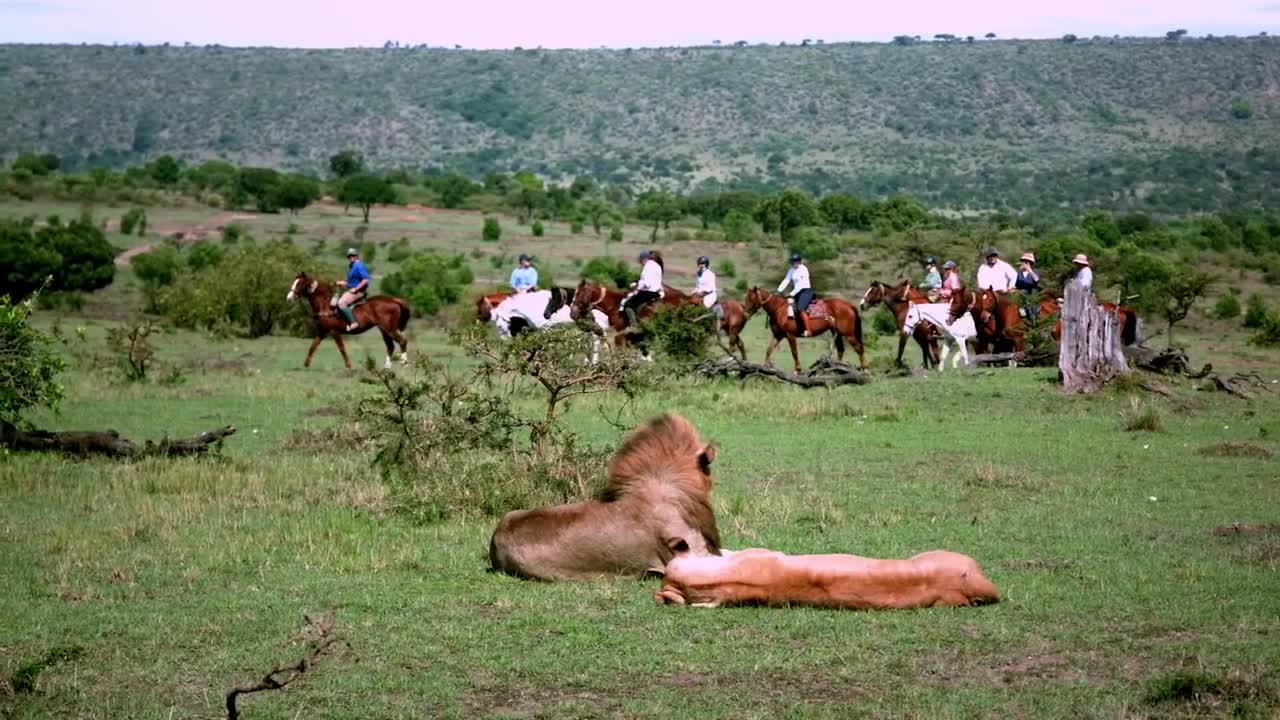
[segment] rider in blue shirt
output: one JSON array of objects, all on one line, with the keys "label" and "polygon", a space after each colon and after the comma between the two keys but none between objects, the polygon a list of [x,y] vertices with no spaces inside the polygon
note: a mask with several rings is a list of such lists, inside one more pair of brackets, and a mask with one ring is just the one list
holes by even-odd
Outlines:
[{"label": "rider in blue shirt", "polygon": [[521,254],[518,259],[519,266],[512,271],[509,282],[513,290],[517,293],[524,293],[536,289],[538,281],[538,274],[536,269],[531,266],[531,257],[526,254]]},{"label": "rider in blue shirt", "polygon": [[348,248],[347,255],[350,264],[347,279],[336,283],[341,287],[347,288],[338,300],[338,309],[348,321],[346,331],[351,332],[357,330],[360,325],[354,318],[353,309],[354,303],[366,296],[371,280],[369,272],[358,256],[358,251],[354,248]]}]

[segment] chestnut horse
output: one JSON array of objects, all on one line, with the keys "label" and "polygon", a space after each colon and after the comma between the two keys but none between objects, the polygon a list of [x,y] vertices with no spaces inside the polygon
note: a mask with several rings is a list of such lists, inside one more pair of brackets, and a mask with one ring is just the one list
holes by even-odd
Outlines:
[{"label": "chestnut horse", "polygon": [[[1115,313],[1121,330],[1121,344],[1127,346],[1137,343],[1137,325],[1138,315],[1136,309],[1130,306],[1125,306],[1105,302],[1098,305],[1105,311]],[[1040,303],[1042,317],[1046,317],[1060,312],[1060,298],[1046,294],[1045,298]],[[1059,316],[1055,321],[1052,331],[1053,340],[1060,342],[1061,338],[1061,320]]]},{"label": "chestnut horse", "polygon": [[330,303],[334,285],[300,272],[292,283],[287,297],[288,301],[304,297],[309,304],[317,329],[317,336],[313,339],[303,366],[309,368],[316,349],[326,336],[332,337],[342,356],[347,370],[352,368],[343,339],[343,334],[361,334],[376,326],[381,333],[386,347],[384,368],[391,369],[391,357],[395,348],[393,341],[401,346],[401,364],[408,364],[407,341],[402,331],[406,328],[411,316],[409,305],[404,299],[386,295],[373,296],[352,308],[358,327],[349,333],[346,329],[347,323]]},{"label": "chestnut horse", "polygon": [[[825,304],[829,314],[826,318],[814,318],[811,313],[806,320],[812,338],[831,330],[834,337],[838,360],[843,361],[844,341],[848,341],[858,355],[861,369],[868,369],[863,341],[861,318],[856,308],[846,301],[837,298],[828,297],[813,301]],[[763,308],[766,312],[773,337],[766,351],[765,366],[772,367],[772,355],[783,338],[787,338],[797,374],[801,371],[796,342],[796,326],[794,320],[788,317],[788,299],[753,286],[747,293],[745,307],[748,317]]]},{"label": "chestnut horse", "polygon": [[[628,334],[632,335],[636,345],[641,345],[638,330],[628,327],[622,305],[628,294],[583,279],[575,290],[571,300],[571,317],[576,320],[587,315],[594,310],[602,312],[615,332],[615,345],[622,348],[626,343]],[[651,315],[656,305],[661,304],[677,306],[690,300],[689,296],[664,284],[664,292],[659,300],[642,308],[639,314],[641,321]]]},{"label": "chestnut horse", "polygon": [[[911,286],[909,280],[903,280],[898,286],[892,286],[874,280],[859,303],[859,310],[882,303],[893,313],[899,333],[898,353],[895,363],[901,367],[908,334],[904,329],[909,304],[929,303],[927,296]],[[922,321],[916,325],[911,333],[921,348],[924,367],[937,366],[939,361],[939,347],[933,331],[933,324],[927,321]]]},{"label": "chestnut horse", "polygon": [[732,299],[723,299],[718,302],[722,309],[723,316],[719,324],[719,330],[728,336],[728,347],[730,354],[737,350],[744,362],[747,358],[745,347],[741,339],[740,335],[745,326],[748,316],[742,303]]},{"label": "chestnut horse", "polygon": [[1023,350],[1023,324],[1018,304],[1001,294],[988,289],[980,291],[965,289],[953,293],[950,304],[950,318],[952,322],[967,312],[972,314],[977,334],[975,338],[975,350],[979,354],[990,352],[1019,352]]}]

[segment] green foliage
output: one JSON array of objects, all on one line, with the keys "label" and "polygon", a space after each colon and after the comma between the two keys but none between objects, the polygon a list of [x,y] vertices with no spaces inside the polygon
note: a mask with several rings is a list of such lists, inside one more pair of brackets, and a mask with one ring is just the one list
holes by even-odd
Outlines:
[{"label": "green foliage", "polygon": [[176,249],[172,245],[164,244],[150,251],[134,256],[130,262],[135,275],[142,284],[144,297],[147,303],[145,310],[149,312],[158,312],[158,302],[161,290],[173,283],[182,269],[183,264]]},{"label": "green foliage", "polygon": [[0,420],[13,424],[19,423],[23,412],[36,407],[56,408],[63,396],[63,387],[56,379],[65,368],[65,364],[54,351],[52,338],[30,325],[32,302],[12,303],[8,295],[0,295]]},{"label": "green foliage", "polygon": [[1242,309],[1240,302],[1236,294],[1231,292],[1227,292],[1220,296],[1213,309],[1213,317],[1220,320],[1228,320],[1236,318],[1240,316]]},{"label": "green foliage", "polygon": [[368,224],[370,210],[374,204],[396,202],[396,196],[393,188],[386,180],[372,175],[362,174],[347,178],[338,193],[337,200],[341,202],[358,206],[362,210],[364,223]]},{"label": "green foliage", "polygon": [[144,235],[146,230],[146,213],[144,209],[140,208],[132,208],[121,215],[120,226],[120,232],[125,235],[132,235],[136,233],[139,236]]},{"label": "green foliage", "polygon": [[1264,347],[1273,347],[1280,346],[1280,313],[1266,311],[1259,323],[1255,333],[1250,339],[1251,344]]},{"label": "green foliage", "polygon": [[788,188],[780,194],[763,198],[756,207],[755,218],[766,233],[777,232],[784,241],[790,240],[794,231],[801,227],[820,224],[820,217],[817,206],[807,193],[795,188]]},{"label": "green foliage", "polygon": [[377,256],[377,245],[371,241],[364,241],[359,244],[360,259],[364,261],[367,265],[373,263]]},{"label": "green foliage", "polygon": [[670,222],[680,219],[684,214],[684,208],[681,200],[669,192],[661,191],[649,191],[639,197],[635,210],[635,215],[639,219],[653,224],[653,230],[655,237],[659,226],[668,227]]},{"label": "green foliage", "polygon": [[628,288],[631,283],[638,281],[640,272],[633,264],[620,259],[596,257],[584,264],[580,270],[580,278],[605,286],[613,286],[620,289]]},{"label": "green foliage", "polygon": [[221,231],[222,242],[226,245],[233,245],[237,243],[244,237],[248,237],[243,226],[237,223],[232,223],[223,227]]},{"label": "green foliage", "polygon": [[1160,310],[1166,321],[1168,330],[1167,341],[1171,348],[1173,340],[1173,327],[1187,316],[1195,303],[1212,288],[1216,280],[1212,275],[1188,265],[1183,265],[1175,268],[1169,277],[1155,288]]},{"label": "green foliage", "polygon": [[188,249],[186,253],[186,264],[188,269],[196,272],[218,264],[222,261],[224,254],[223,249],[214,243],[207,241],[199,241]]},{"label": "green foliage", "polygon": [[267,213],[276,212],[278,208],[277,201],[277,188],[281,181],[280,175],[275,169],[267,168],[244,167],[239,170],[236,188],[239,193],[254,201],[257,211]]},{"label": "green foliage", "polygon": [[760,236],[759,226],[749,214],[743,211],[735,209],[726,214],[721,222],[726,241],[737,243],[752,243],[758,241]]},{"label": "green foliage", "polygon": [[57,156],[50,154],[23,153],[17,157],[11,166],[13,171],[27,173],[31,176],[43,177],[58,170],[61,164]]},{"label": "green foliage", "polygon": [[791,247],[793,252],[799,252],[808,262],[819,262],[834,259],[839,255],[839,250],[833,238],[817,228],[810,227],[797,230],[791,234]]},{"label": "green foliage", "polygon": [[543,237],[545,231],[542,222],[539,220],[535,220],[531,226],[531,234],[535,237]]},{"label": "green foliage", "polygon": [[575,218],[570,220],[570,232],[575,235],[581,234],[584,230],[584,223],[582,219],[578,218]]},{"label": "green foliage", "polygon": [[858,199],[850,195],[842,193],[833,193],[822,198],[819,202],[819,211],[826,224],[838,232],[845,232],[851,230],[863,230],[870,229],[870,214],[867,207]]},{"label": "green foliage", "polygon": [[1246,120],[1252,117],[1253,111],[1250,103],[1245,99],[1238,99],[1231,103],[1230,113],[1232,117],[1238,120]]},{"label": "green foliage", "polygon": [[149,321],[135,321],[122,326],[116,326],[108,329],[107,343],[108,351],[117,369],[126,382],[145,382],[148,370],[154,365],[156,354],[148,339],[157,328]]},{"label": "green foliage", "polygon": [[392,243],[388,252],[388,260],[393,263],[401,263],[409,258],[413,254],[407,237],[402,237]]},{"label": "green foliage", "polygon": [[313,179],[300,175],[291,175],[284,178],[274,189],[274,204],[278,207],[289,211],[294,214],[322,196],[319,184]]},{"label": "green foliage", "polygon": [[364,158],[354,150],[343,150],[336,153],[329,158],[329,169],[336,177],[345,179],[356,175],[364,171]]},{"label": "green foliage", "polygon": [[653,313],[642,322],[642,326],[650,340],[652,349],[661,357],[678,365],[687,367],[696,362],[705,359],[713,345],[715,334],[715,318],[708,310],[699,304],[685,304],[674,306],[659,303]]},{"label": "green foliage", "polygon": [[622,224],[615,224],[610,228],[609,241],[613,243],[621,243],[624,238]]},{"label": "green foliage", "polygon": [[736,264],[730,258],[725,258],[715,263],[715,270],[717,277],[730,278],[735,278],[737,273],[736,270]]},{"label": "green foliage", "polygon": [[1163,425],[1159,412],[1152,403],[1140,401],[1137,397],[1130,397],[1130,408],[1124,412],[1122,426],[1125,431],[1132,432],[1159,432],[1163,430]]},{"label": "green foliage", "polygon": [[445,255],[430,253],[414,255],[402,263],[397,271],[389,274],[382,281],[383,290],[387,293],[407,299],[420,315],[437,315],[443,306],[458,302],[465,287],[475,280],[463,254]]},{"label": "green foliage", "polygon": [[1111,213],[1101,210],[1089,210],[1080,223],[1091,239],[1105,247],[1113,247],[1120,241],[1121,231]]},{"label": "green foliage", "polygon": [[56,216],[51,217],[46,225],[36,228],[32,217],[21,220],[0,217],[0,294],[22,299],[49,281],[49,291],[93,291],[112,283],[115,271],[114,258],[117,251],[106,239],[102,231],[87,214],[69,223],[64,223]]},{"label": "green foliage", "polygon": [[465,200],[473,194],[482,189],[465,177],[457,173],[450,173],[442,177],[434,178],[428,178],[423,182],[428,188],[434,190],[439,196],[441,206],[447,208],[459,208]]},{"label": "green foliage", "polygon": [[886,308],[880,305],[874,313],[872,317],[872,328],[877,334],[888,336],[895,336],[899,334],[900,330],[897,324],[895,316]]},{"label": "green foliage", "polygon": [[177,160],[170,155],[162,155],[148,163],[145,169],[148,176],[161,186],[171,186],[177,183],[181,176],[182,170]]},{"label": "green foliage", "polygon": [[[301,249],[288,242],[274,241],[262,244],[243,244],[228,250],[220,263],[184,273],[161,294],[158,302],[159,310],[177,326],[217,331],[232,329],[252,338],[267,335],[282,327],[296,334],[307,330],[311,323],[301,304],[287,304],[284,296],[299,271],[315,265]],[[327,273],[337,275],[336,269],[330,268]]]},{"label": "green foliage", "polygon": [[502,231],[497,217],[486,217],[483,222],[482,231],[482,239],[486,242],[497,242],[500,240]]},{"label": "green foliage", "polygon": [[1253,293],[1247,298],[1246,305],[1246,309],[1243,324],[1244,328],[1261,328],[1269,313],[1264,299],[1259,293]]}]

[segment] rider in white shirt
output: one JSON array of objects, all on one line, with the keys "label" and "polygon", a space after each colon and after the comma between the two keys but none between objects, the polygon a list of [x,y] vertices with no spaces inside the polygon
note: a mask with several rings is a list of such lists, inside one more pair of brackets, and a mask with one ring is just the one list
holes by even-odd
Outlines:
[{"label": "rider in white shirt", "polygon": [[628,326],[635,324],[638,318],[639,313],[643,307],[661,298],[663,287],[663,262],[660,254],[656,251],[645,250],[640,253],[639,262],[643,265],[639,281],[633,285],[634,291],[623,303],[624,316]]},{"label": "rider in white shirt", "polygon": [[1017,277],[1017,273],[1014,268],[1000,258],[998,252],[994,247],[990,247],[984,253],[986,260],[985,264],[979,267],[977,274],[977,285],[979,290],[993,290],[998,293],[1004,293],[1014,289]]},{"label": "rider in white shirt", "polygon": [[794,303],[794,319],[798,336],[808,337],[808,333],[806,320],[804,312],[812,301],[813,297],[808,269],[803,263],[803,259],[800,253],[795,253],[790,257],[791,267],[778,288],[778,292],[782,293],[789,283],[792,287],[790,295]]},{"label": "rider in white shirt", "polygon": [[1089,259],[1083,254],[1077,254],[1073,260],[1074,269],[1072,274],[1074,279],[1079,282],[1085,290],[1091,290],[1093,275]]},{"label": "rider in white shirt", "polygon": [[[696,283],[692,295],[700,299],[704,307],[716,310],[718,296],[716,274],[709,269],[710,261],[707,256],[698,257],[697,264]],[[721,315],[717,310],[716,315]]]}]

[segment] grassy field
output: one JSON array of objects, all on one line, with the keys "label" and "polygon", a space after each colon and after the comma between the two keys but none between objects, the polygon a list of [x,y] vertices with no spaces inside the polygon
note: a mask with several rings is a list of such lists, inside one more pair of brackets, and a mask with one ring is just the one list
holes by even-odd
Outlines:
[{"label": "grassy field", "polygon": [[[200,461],[80,462],[48,456],[0,456],[0,672],[0,715],[16,717],[217,717],[225,690],[297,657],[300,649],[283,643],[301,627],[303,614],[334,608],[353,645],[284,691],[246,697],[241,708],[251,718],[345,717],[1057,717],[1276,716],[1280,703],[1280,392],[1245,401],[1172,380],[1172,398],[1140,394],[1163,426],[1156,432],[1125,432],[1134,399],[1119,389],[1093,397],[1064,397],[1049,370],[995,370],[889,379],[830,391],[678,378],[635,401],[626,416],[632,425],[663,411],[679,412],[719,445],[714,503],[726,546],[900,557],[939,547],[973,555],[1004,594],[1003,603],[985,608],[869,613],[781,609],[688,610],[653,605],[656,582],[621,580],[558,585],[530,583],[484,572],[493,518],[471,517],[423,527],[391,514],[368,447],[334,446],[314,439],[371,389],[326,346],[309,372],[300,369],[305,339],[222,340],[176,331],[155,340],[165,362],[184,369],[185,383],[124,385],[85,364],[72,367],[62,413],[32,418],[48,428],[113,428],[133,438],[185,435],[230,423],[240,428],[220,457]],[[1244,349],[1240,331],[1211,335],[1193,323],[1188,336],[1194,361],[1276,375],[1276,352]],[[62,328],[84,327],[87,347],[98,350],[115,311],[137,303],[127,272]],[[410,328],[414,349],[461,369],[468,363],[437,328],[416,320]],[[578,401],[567,419],[591,443],[608,447],[619,433],[600,419],[596,401]],[[456,227],[413,227],[414,244],[454,246],[480,223],[449,214]],[[543,245],[566,279],[574,255],[590,256],[585,240],[554,236]],[[40,672],[29,692],[13,693],[15,672],[59,650],[73,657]],[[304,235],[350,221],[322,208],[304,216]],[[749,324],[747,345],[757,356],[766,336],[759,318]],[[888,367],[892,348],[883,338],[870,355],[876,369]],[[382,353],[376,337],[353,342],[356,357]],[[261,237],[285,217],[245,219]],[[369,234],[401,232],[385,214]],[[1236,523],[1245,531],[1221,536],[1213,530]],[[823,343],[809,341],[805,360],[816,358]]]}]

